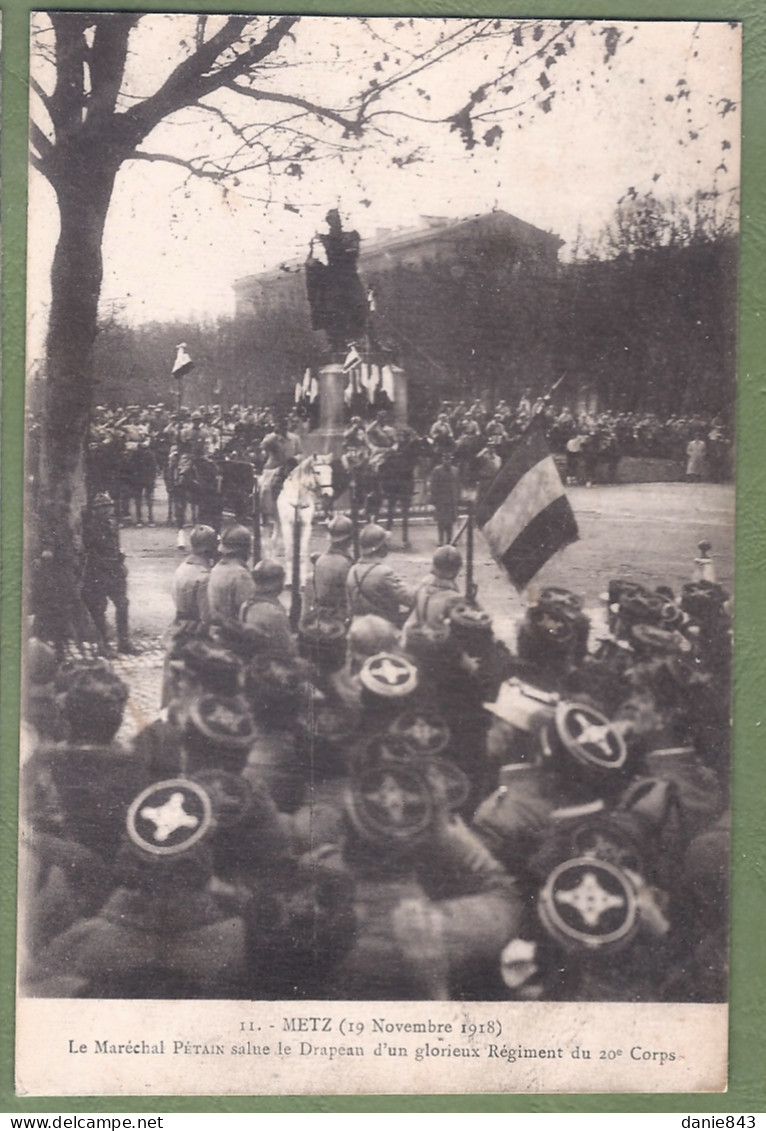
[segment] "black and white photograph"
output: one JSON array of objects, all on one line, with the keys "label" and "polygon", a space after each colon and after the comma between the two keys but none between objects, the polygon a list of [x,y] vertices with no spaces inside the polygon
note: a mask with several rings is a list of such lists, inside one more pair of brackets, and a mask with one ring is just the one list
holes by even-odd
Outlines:
[{"label": "black and white photograph", "polygon": [[714,1091],[726,1088],[729,957],[731,710],[742,26],[734,22],[43,11],[31,16],[19,907],[17,1087],[23,1095],[558,1090]]}]

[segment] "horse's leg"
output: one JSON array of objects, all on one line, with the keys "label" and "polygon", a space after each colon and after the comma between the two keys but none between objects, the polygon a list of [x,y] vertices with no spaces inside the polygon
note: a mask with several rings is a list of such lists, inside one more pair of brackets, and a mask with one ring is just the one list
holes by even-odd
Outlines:
[{"label": "horse's leg", "polygon": [[277,501],[274,528],[274,541],[276,553],[277,534],[281,543],[282,555],[285,560],[286,573],[288,582],[291,582],[291,567],[294,526],[294,512],[292,506],[286,502],[282,503],[281,496]]},{"label": "horse's leg", "polygon": [[391,488],[387,496],[388,508],[388,515],[386,524],[386,528],[388,531],[392,531],[394,523],[396,504],[396,492]]},{"label": "horse's leg", "polygon": [[270,524],[272,524],[272,532],[269,536],[270,556],[277,559],[282,553],[282,546],[284,531],[282,524],[282,518],[279,514],[279,505],[277,500],[273,499],[268,518]]},{"label": "horse's leg", "polygon": [[309,506],[301,511],[301,528],[300,561],[300,574],[301,586],[304,587],[307,581],[309,569],[309,548],[315,511],[315,505],[311,502]]},{"label": "horse's leg", "polygon": [[382,502],[382,498],[377,481],[373,479],[369,484],[367,490],[364,503],[364,508],[368,522],[373,523],[377,521],[378,515]]},{"label": "horse's leg", "polygon": [[132,493],[136,515],[136,525],[139,526],[143,524],[142,500],[143,490],[139,485]]},{"label": "horse's leg", "polygon": [[412,501],[412,496],[405,493],[399,501],[402,507],[402,544],[406,550],[410,543],[410,504]]},{"label": "horse's leg", "polygon": [[153,505],[154,499],[153,501],[154,487],[152,483],[145,488],[146,492],[146,502],[148,522],[149,526],[154,526]]},{"label": "horse's leg", "polygon": [[179,487],[175,491],[176,514],[176,525],[179,530],[185,525],[187,500],[185,490]]}]

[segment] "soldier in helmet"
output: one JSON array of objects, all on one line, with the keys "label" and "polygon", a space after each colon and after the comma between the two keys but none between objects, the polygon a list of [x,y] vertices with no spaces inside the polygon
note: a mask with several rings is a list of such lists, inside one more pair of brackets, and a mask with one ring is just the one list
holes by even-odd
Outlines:
[{"label": "soldier in helmet", "polygon": [[455,580],[462,566],[462,556],[456,548],[450,545],[439,546],[433,556],[431,572],[420,582],[416,590],[412,611],[405,625],[405,635],[410,628],[417,628],[427,631],[444,632],[451,609],[463,600],[460,594]]},{"label": "soldier in helmet", "polygon": [[255,595],[255,586],[247,565],[251,547],[251,536],[247,528],[235,524],[226,530],[220,541],[221,558],[211,571],[208,587],[208,597],[211,621],[220,624],[229,621],[237,621],[243,604]]},{"label": "soldier in helmet", "polygon": [[439,784],[416,760],[374,759],[361,762],[349,778],[344,815],[345,834],[340,842],[343,863],[354,879],[357,925],[353,947],[328,980],[330,995],[340,999],[485,999],[494,992],[501,947],[517,931],[523,909],[514,882],[466,826],[450,812],[449,803]]},{"label": "soldier in helmet", "polygon": [[347,580],[347,592],[351,616],[377,615],[400,627],[404,619],[402,608],[410,610],[414,601],[414,591],[386,564],[388,532],[376,524],[369,524],[362,529],[359,538],[361,557],[349,570]]},{"label": "soldier in helmet", "polygon": [[107,604],[110,599],[114,603],[118,652],[131,653],[135,651],[129,639],[128,618],[127,571],[120,547],[119,528],[114,513],[113,500],[104,493],[98,493],[82,513],[82,538],[85,555],[85,565],[82,586],[82,599],[92,618],[99,637],[106,651],[109,651],[106,617]]},{"label": "soldier in helmet", "polygon": [[177,774],[181,768],[181,737],[187,720],[191,702],[199,695],[210,694],[232,697],[241,694],[243,686],[243,670],[241,662],[237,656],[202,636],[184,637],[179,635],[173,643],[166,665],[166,676],[163,688],[163,708],[156,717],[140,730],[133,741],[133,751],[147,762],[157,780]]},{"label": "soldier in helmet", "polygon": [[211,619],[208,595],[208,585],[211,569],[217,555],[218,536],[212,527],[197,524],[192,530],[190,536],[191,553],[178,567],[173,578],[172,593],[176,609],[175,621],[165,636],[166,656],[164,667],[161,701],[163,706],[167,705],[172,681],[170,665],[175,654],[185,640],[207,632]]},{"label": "soldier in helmet", "polygon": [[315,561],[313,576],[306,589],[306,619],[334,619],[345,624],[349,618],[349,606],[346,584],[349,571],[353,563],[352,546],[353,522],[344,515],[335,515],[328,524],[329,546]]},{"label": "soldier in helmet", "polygon": [[30,892],[28,929],[31,945],[39,945],[84,914],[93,912],[108,894],[112,868],[119,843],[119,817],[125,813],[132,794],[145,783],[146,765],[141,756],[127,750],[116,740],[128,695],[127,685],[102,661],[69,672],[69,685],[61,696],[61,710],[68,734],[66,741],[39,749],[24,767],[24,791],[30,802],[28,844],[39,867],[34,892]]},{"label": "soldier in helmet", "polygon": [[213,527],[198,525],[192,529],[190,536],[191,553],[177,568],[173,582],[173,596],[176,607],[176,623],[208,624],[210,620],[210,611],[208,597],[208,584],[211,570],[217,554],[218,539]]},{"label": "soldier in helmet", "polygon": [[254,588],[252,596],[245,601],[240,610],[240,618],[248,628],[254,630],[262,641],[260,650],[281,658],[289,658],[297,655],[297,645],[291,629],[287,612],[279,600],[285,581],[285,569],[279,562],[262,558],[251,571]]},{"label": "soldier in helmet", "polygon": [[59,935],[37,956],[28,974],[32,996],[63,993],[110,998],[206,998],[242,996],[246,991],[246,926],[242,917],[210,889],[214,873],[211,840],[216,824],[211,796],[200,784],[181,777],[152,784],[136,791],[126,813],[113,818],[114,833],[122,839],[114,872],[115,883],[104,906]]},{"label": "soldier in helmet", "polygon": [[399,634],[396,628],[389,620],[371,614],[355,618],[348,630],[346,662],[341,670],[334,673],[331,678],[335,696],[351,712],[360,712],[363,687],[360,678],[360,673],[367,660],[380,653],[396,653],[399,649]]}]

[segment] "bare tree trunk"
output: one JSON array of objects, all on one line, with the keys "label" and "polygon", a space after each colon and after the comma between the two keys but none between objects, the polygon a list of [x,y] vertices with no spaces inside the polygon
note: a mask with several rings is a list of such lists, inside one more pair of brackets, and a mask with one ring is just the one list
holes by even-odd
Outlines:
[{"label": "bare tree trunk", "polygon": [[96,163],[82,155],[71,154],[57,171],[56,186],[60,219],[60,233],[51,273],[52,294],[46,350],[47,365],[39,526],[39,551],[52,551],[57,571],[57,597],[60,603],[62,631],[77,640],[88,634],[88,617],[79,598],[82,568],[81,513],[86,501],[85,478],[85,453],[93,392],[92,351],[97,329],[98,302],[103,274],[101,247],[104,227],[118,165],[96,172]]}]

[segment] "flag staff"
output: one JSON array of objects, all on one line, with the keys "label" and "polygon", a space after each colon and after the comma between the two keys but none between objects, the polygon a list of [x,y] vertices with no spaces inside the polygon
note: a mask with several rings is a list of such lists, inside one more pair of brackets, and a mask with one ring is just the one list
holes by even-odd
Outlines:
[{"label": "flag staff", "polygon": [[360,556],[359,537],[359,523],[357,491],[356,469],[352,467],[350,483],[350,516],[352,524],[352,543],[354,556],[354,560],[358,561]]},{"label": "flag staff", "polygon": [[476,499],[478,492],[476,487],[465,488],[464,494],[467,504],[467,517],[464,525],[452,541],[454,546],[465,531],[466,536],[465,592],[466,601],[471,604],[475,604],[478,588],[474,581],[474,540],[475,522],[474,511]]},{"label": "flag staff", "polygon": [[298,630],[301,617],[301,594],[300,589],[301,573],[300,569],[301,537],[301,518],[299,505],[295,504],[295,519],[293,527],[292,566],[292,582],[291,601],[289,615],[290,624],[294,632]]},{"label": "flag staff", "polygon": [[257,564],[261,559],[262,555],[261,532],[260,486],[260,480],[258,475],[253,475],[253,486],[251,499],[252,503],[252,524],[253,546],[253,565]]},{"label": "flag staff", "polygon": [[466,531],[466,563],[465,586],[465,594],[467,601],[472,602],[475,598],[476,592],[473,578],[474,564],[474,531],[473,508],[473,501],[469,499],[468,508],[469,506]]}]

